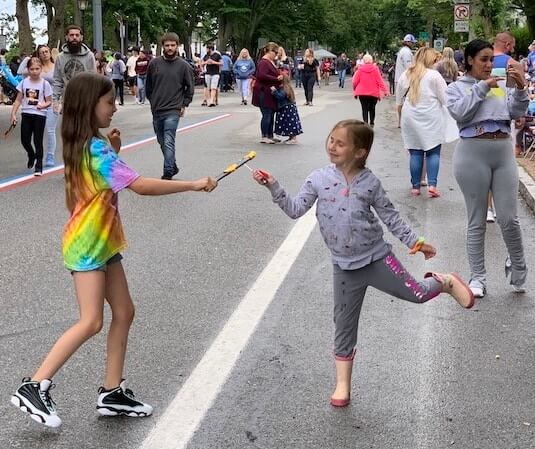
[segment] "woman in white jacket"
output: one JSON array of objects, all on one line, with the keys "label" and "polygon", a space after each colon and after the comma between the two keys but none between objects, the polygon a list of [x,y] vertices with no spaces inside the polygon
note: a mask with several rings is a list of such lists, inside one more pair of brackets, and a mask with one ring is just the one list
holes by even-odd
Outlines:
[{"label": "woman in white jacket", "polygon": [[396,93],[397,105],[402,106],[401,123],[401,130],[405,148],[410,151],[410,169],[412,189],[410,193],[414,196],[420,195],[421,177],[425,158],[426,163],[428,190],[428,196],[432,198],[439,197],[440,194],[437,189],[437,181],[439,169],[441,145],[444,141],[444,112],[446,84],[441,75],[431,67],[436,63],[437,53],[433,48],[422,48],[417,51],[414,62],[400,77]]}]

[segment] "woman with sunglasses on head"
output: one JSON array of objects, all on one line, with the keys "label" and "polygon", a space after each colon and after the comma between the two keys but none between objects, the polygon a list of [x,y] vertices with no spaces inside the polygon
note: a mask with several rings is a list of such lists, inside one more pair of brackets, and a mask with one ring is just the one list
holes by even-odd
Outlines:
[{"label": "woman with sunglasses on head", "polygon": [[261,143],[273,144],[281,141],[274,139],[274,119],[277,108],[277,103],[275,98],[271,92],[271,87],[279,87],[283,78],[278,69],[276,63],[279,47],[275,42],[269,42],[262,50],[263,55],[257,65],[253,89],[252,105],[259,107],[262,115],[261,124],[261,130],[262,136]]}]

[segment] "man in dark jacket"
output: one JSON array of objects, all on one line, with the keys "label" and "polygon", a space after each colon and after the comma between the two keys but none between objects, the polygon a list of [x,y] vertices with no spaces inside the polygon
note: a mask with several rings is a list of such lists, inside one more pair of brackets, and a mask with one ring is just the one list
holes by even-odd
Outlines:
[{"label": "man in dark jacket", "polygon": [[150,102],[153,119],[153,126],[164,157],[163,173],[162,179],[171,180],[179,171],[175,157],[175,137],[180,117],[184,117],[185,109],[192,101],[194,92],[194,78],[193,71],[190,65],[178,56],[179,39],[175,33],[165,33],[161,40],[163,51],[163,56],[152,59],[148,66],[145,86],[146,95]]}]

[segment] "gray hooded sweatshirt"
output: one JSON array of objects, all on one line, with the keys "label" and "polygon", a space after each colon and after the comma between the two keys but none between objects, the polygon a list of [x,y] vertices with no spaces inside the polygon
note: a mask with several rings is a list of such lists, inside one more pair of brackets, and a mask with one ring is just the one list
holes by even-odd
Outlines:
[{"label": "gray hooded sweatshirt", "polygon": [[378,178],[368,169],[363,169],[348,185],[344,175],[332,164],[314,171],[309,175],[298,194],[294,197],[289,196],[277,181],[268,186],[274,202],[290,217],[295,219],[304,215],[317,200],[316,216],[321,234],[332,255],[332,262],[344,270],[353,270],[361,268],[388,255],[392,246],[383,239],[383,229],[372,208],[391,233],[411,249],[416,244],[418,237],[404,221],[387,196]]},{"label": "gray hooded sweatshirt", "polygon": [[483,79],[479,81],[469,75],[465,75],[455,82],[450,84],[446,91],[447,110],[456,121],[460,130],[486,121],[503,122],[510,128],[510,121],[525,115],[529,101],[527,91],[514,88],[507,88],[504,81],[498,81],[499,88],[491,89]]},{"label": "gray hooded sweatshirt", "polygon": [[64,89],[69,80],[81,72],[96,72],[96,68],[94,55],[86,45],[83,42],[79,53],[71,54],[66,44],[63,45],[62,50],[55,61],[53,89],[53,101],[58,102],[63,95]]}]

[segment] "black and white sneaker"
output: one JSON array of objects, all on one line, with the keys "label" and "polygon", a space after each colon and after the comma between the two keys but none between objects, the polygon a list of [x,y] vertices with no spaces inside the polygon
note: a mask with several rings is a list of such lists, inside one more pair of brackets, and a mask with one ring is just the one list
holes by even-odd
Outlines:
[{"label": "black and white sneaker", "polygon": [[102,387],[99,388],[99,395],[97,403],[97,409],[98,413],[104,416],[109,416],[126,415],[132,417],[145,417],[151,415],[153,411],[153,407],[135,399],[133,392],[129,389],[125,388],[125,380],[123,379],[118,387],[111,390],[106,390]]},{"label": "black and white sneaker", "polygon": [[55,386],[50,379],[45,379],[39,382],[31,380],[27,377],[22,380],[22,384],[11,398],[11,403],[30,415],[33,420],[50,427],[59,427],[61,424],[61,419],[57,416],[55,404],[52,399],[49,392]]}]

